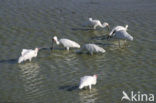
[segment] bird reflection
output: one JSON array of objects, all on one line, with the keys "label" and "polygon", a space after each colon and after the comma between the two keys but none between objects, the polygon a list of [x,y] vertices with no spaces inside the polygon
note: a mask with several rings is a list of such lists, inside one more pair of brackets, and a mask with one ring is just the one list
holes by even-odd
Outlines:
[{"label": "bird reflection", "polygon": [[44,94],[42,93],[44,89],[43,88],[43,76],[38,74],[40,73],[40,66],[36,63],[27,63],[25,64],[21,64],[19,65],[20,69],[20,76],[23,81],[24,88],[26,95],[26,97],[27,99],[33,101],[31,100],[35,100],[35,97],[38,97]]},{"label": "bird reflection", "polygon": [[92,91],[85,91],[87,90],[82,91],[84,90],[80,91],[79,95],[80,99],[80,101],[82,103],[96,103],[98,93],[97,89],[93,88],[95,89],[90,90]]}]

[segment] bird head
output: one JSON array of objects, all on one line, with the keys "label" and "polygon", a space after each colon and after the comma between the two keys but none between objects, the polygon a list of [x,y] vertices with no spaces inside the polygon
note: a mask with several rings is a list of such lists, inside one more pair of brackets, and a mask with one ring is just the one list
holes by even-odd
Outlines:
[{"label": "bird head", "polygon": [[59,44],[57,36],[55,36],[52,38],[52,42],[55,42],[58,46]]},{"label": "bird head", "polygon": [[35,48],[35,51],[39,51],[40,48]]},{"label": "bird head", "polygon": [[59,42],[57,36],[54,36],[52,39],[52,45],[51,50],[53,49],[54,41],[58,46],[59,44]]},{"label": "bird head", "polygon": [[105,28],[106,26],[109,32],[110,29],[109,24],[106,22],[104,22],[103,25]]},{"label": "bird head", "polygon": [[97,78],[98,77],[97,74],[95,74],[92,76]]}]

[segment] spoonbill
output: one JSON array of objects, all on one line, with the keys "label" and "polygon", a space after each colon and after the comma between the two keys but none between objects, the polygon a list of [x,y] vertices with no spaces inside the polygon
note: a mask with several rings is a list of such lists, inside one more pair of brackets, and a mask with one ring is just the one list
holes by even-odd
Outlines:
[{"label": "spoonbill", "polygon": [[58,45],[62,44],[60,45],[63,45],[69,52],[69,48],[80,48],[80,45],[74,41],[64,38],[63,38],[59,40],[58,40],[57,36],[54,36],[52,39],[52,49],[53,47],[53,42],[54,42]]},{"label": "spoonbill", "polygon": [[92,75],[94,76],[85,76],[80,78],[80,80],[79,89],[83,89],[85,87],[89,86],[90,91],[91,90],[91,86],[94,85],[96,85],[97,81],[97,75]]},{"label": "spoonbill", "polygon": [[102,28],[103,28],[107,27],[109,31],[109,24],[106,22],[103,23],[103,24],[99,21],[101,20],[94,20],[91,18],[89,18],[89,22],[90,22],[92,26],[93,24],[93,29],[96,29],[97,25],[98,26]]},{"label": "spoonbill", "polygon": [[94,53],[104,53],[106,51],[104,49],[95,44],[86,44],[82,46],[82,48],[77,52],[83,52],[84,51],[89,52],[92,56],[93,54]]},{"label": "spoonbill", "polygon": [[126,40],[132,41],[133,41],[133,37],[125,30],[121,30],[117,31],[114,31],[112,35],[111,34],[111,39],[112,37],[118,39],[119,46],[120,48],[120,39],[121,39],[125,40],[126,43]]},{"label": "spoonbill", "polygon": [[107,39],[111,38],[111,37],[114,33],[114,32],[118,31],[123,30],[127,31],[128,27],[128,25],[125,25],[125,27],[121,26],[117,26],[113,28],[111,32],[109,34]]},{"label": "spoonbill", "polygon": [[35,48],[34,50],[30,49],[23,49],[21,53],[21,55],[18,60],[18,63],[20,63],[27,60],[32,61],[30,60],[34,57],[38,57],[37,56],[39,49],[40,48]]}]

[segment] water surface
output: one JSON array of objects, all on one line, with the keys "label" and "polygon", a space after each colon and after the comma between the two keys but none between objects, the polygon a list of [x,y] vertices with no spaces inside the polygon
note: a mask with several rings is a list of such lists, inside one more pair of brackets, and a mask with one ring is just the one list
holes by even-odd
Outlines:
[{"label": "water surface", "polygon": [[[156,55],[155,56],[156,48],[156,1],[154,0],[80,0],[0,0],[0,46],[1,44],[0,53],[0,102],[3,103],[114,103],[120,103],[123,89],[129,94],[132,91],[144,93],[151,93],[156,94],[156,73],[155,69]],[[33,59],[32,62],[25,62],[18,65],[17,60],[20,55],[21,50],[24,48],[46,47],[47,48],[51,46],[51,39],[55,34],[59,38],[68,38],[77,42],[82,45],[86,43],[94,43],[98,44],[106,50],[106,54],[99,54],[91,56],[86,54],[76,54],[75,50],[67,51],[60,49],[55,49],[54,51],[46,50],[39,51],[38,57]],[[117,25],[129,25],[128,31],[134,38],[134,42],[128,42],[128,48],[119,48],[117,42],[113,40],[108,41],[104,39],[105,35],[109,33],[106,29],[90,30],[82,25],[87,21],[89,17],[99,19],[103,22],[108,22],[112,28]],[[98,74],[98,81],[96,86],[93,86],[93,91],[85,90],[81,91],[77,89],[80,77],[87,75],[92,75],[94,74]]]}]

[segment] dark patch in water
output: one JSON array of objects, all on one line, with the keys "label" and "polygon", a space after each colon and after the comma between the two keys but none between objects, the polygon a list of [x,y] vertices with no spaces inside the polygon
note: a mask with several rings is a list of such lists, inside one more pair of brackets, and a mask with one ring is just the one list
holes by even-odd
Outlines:
[{"label": "dark patch in water", "polygon": [[74,86],[70,85],[66,85],[64,86],[60,86],[59,89],[61,90],[72,91],[78,89],[78,85],[72,85]]},{"label": "dark patch in water", "polygon": [[16,59],[12,59],[4,60],[0,60],[0,63],[6,63],[13,64],[17,63],[18,59],[17,57]]}]

